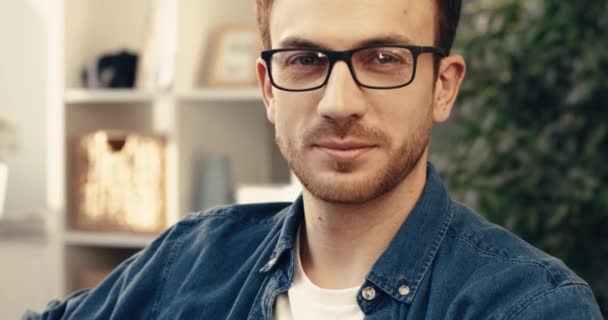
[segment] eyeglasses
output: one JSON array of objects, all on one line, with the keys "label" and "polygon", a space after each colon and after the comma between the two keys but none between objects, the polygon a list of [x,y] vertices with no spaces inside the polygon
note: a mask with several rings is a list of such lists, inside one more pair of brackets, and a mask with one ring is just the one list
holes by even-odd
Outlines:
[{"label": "eyeglasses", "polygon": [[266,62],[270,79],[273,86],[279,89],[287,91],[306,91],[315,90],[326,85],[333,67],[337,61],[344,61],[347,65],[355,82],[362,87],[374,89],[394,89],[409,85],[415,78],[418,55],[425,53],[432,53],[443,57],[447,55],[444,49],[436,47],[420,46],[384,45],[380,46],[367,46],[344,51],[337,51],[309,48],[287,48],[263,51],[260,56]]}]

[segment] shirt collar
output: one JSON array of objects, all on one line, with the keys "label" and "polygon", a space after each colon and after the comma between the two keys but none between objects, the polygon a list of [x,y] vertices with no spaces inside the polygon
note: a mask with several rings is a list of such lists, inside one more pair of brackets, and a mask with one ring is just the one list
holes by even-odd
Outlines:
[{"label": "shirt collar", "polygon": [[[427,169],[427,180],[423,191],[414,208],[389,244],[388,248],[375,263],[366,278],[396,300],[407,303],[411,303],[422,280],[430,268],[452,219],[452,214],[449,197],[434,167],[429,163]],[[294,203],[281,211],[276,217],[284,221],[280,231],[278,240],[270,257],[265,265],[259,271],[263,273],[272,270],[278,261],[293,261],[293,259],[281,259],[286,251],[293,254],[297,230],[303,221],[304,213],[302,195]],[[404,295],[403,289],[405,285],[409,292]]]},{"label": "shirt collar", "polygon": [[263,273],[267,272],[273,269],[277,262],[282,261],[293,261],[293,259],[282,259],[282,256],[287,252],[293,253],[296,239],[297,239],[297,231],[300,225],[302,224],[304,215],[303,202],[302,194],[293,203],[279,212],[275,218],[283,222],[279,234],[278,240],[267,262],[259,271]]},{"label": "shirt collar", "polygon": [[411,303],[422,280],[429,270],[451,222],[453,214],[450,208],[450,200],[441,180],[433,166],[429,163],[427,169],[427,180],[423,191],[415,206],[390,243],[387,249],[376,262],[367,276],[367,280],[373,283],[395,299],[407,303]]}]

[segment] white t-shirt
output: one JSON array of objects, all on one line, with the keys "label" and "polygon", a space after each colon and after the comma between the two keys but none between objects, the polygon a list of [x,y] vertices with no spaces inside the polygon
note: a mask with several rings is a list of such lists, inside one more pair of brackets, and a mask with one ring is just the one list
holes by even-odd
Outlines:
[{"label": "white t-shirt", "polygon": [[304,272],[301,263],[299,245],[300,241],[298,232],[296,243],[295,264],[295,273],[292,285],[287,292],[278,296],[275,303],[273,319],[278,320],[308,320],[312,319],[319,320],[355,320],[364,319],[364,315],[357,303],[357,294],[359,287],[344,289],[324,289],[317,286],[311,282]]}]

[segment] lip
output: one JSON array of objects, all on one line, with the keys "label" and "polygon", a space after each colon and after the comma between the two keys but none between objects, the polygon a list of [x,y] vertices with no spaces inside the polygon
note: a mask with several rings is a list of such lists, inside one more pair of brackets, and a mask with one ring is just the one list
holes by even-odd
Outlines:
[{"label": "lip", "polygon": [[313,144],[313,147],[322,151],[336,161],[343,162],[351,162],[361,157],[379,145],[361,141],[347,140],[325,140]]}]

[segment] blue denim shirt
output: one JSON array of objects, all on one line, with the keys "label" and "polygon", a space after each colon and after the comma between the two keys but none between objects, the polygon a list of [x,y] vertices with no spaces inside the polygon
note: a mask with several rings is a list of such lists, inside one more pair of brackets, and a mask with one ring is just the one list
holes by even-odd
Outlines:
[{"label": "blue denim shirt", "polygon": [[[435,170],[429,165],[425,188],[415,207],[386,250],[372,267],[357,296],[358,304],[368,319],[603,319],[590,287],[559,260],[543,253],[502,228],[488,222],[470,210],[450,200]],[[283,203],[224,207],[189,216],[168,230],[150,245],[124,262],[96,288],[75,293],[62,302],[51,302],[43,314],[27,313],[27,319],[272,319],[274,302],[278,295],[288,290],[294,275],[294,244],[297,230],[303,220],[302,198],[291,204]]]}]

